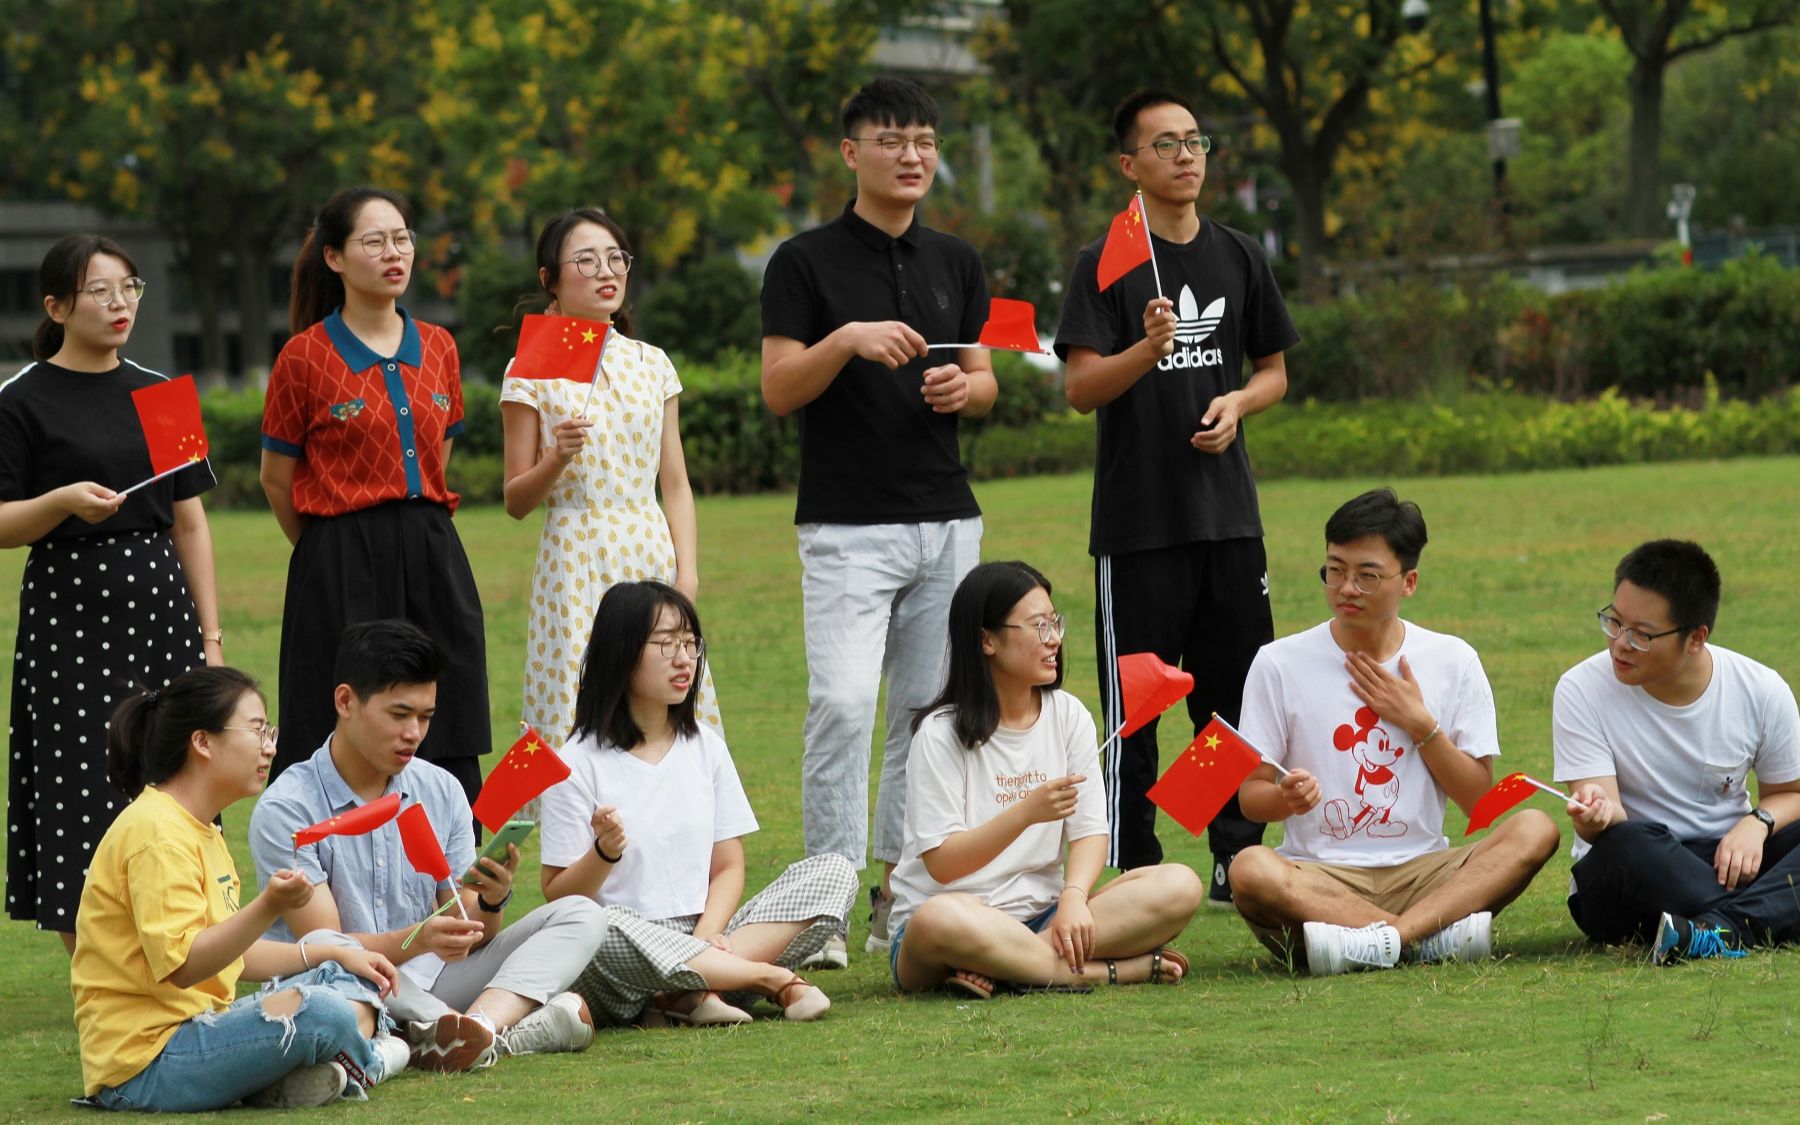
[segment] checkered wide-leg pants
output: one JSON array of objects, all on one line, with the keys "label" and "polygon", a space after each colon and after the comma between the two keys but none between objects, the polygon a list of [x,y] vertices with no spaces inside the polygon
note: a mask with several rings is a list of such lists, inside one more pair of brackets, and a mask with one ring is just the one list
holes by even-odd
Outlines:
[{"label": "checkered wide-leg pants", "polygon": [[[595,1019],[626,1026],[636,1020],[653,993],[706,990],[709,984],[686,963],[712,945],[691,935],[698,915],[652,921],[625,907],[605,907],[610,925],[597,953],[569,988],[585,999]],[[726,935],[750,924],[809,921],[774,963],[794,970],[835,934],[842,932],[860,887],[859,876],[847,859],[827,852],[798,861],[741,906],[726,925]],[[756,998],[754,993],[730,993],[726,1001],[742,1007]]]}]

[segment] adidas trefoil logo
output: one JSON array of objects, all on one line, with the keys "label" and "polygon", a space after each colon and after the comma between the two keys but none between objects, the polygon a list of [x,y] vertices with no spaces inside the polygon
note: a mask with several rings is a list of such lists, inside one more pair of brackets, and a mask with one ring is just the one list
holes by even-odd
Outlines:
[{"label": "adidas trefoil logo", "polygon": [[1176,351],[1158,362],[1158,369],[1163,371],[1219,366],[1223,364],[1222,348],[1199,346],[1209,338],[1225,315],[1226,301],[1224,297],[1213,299],[1202,312],[1190,287],[1184,284],[1177,299]]}]

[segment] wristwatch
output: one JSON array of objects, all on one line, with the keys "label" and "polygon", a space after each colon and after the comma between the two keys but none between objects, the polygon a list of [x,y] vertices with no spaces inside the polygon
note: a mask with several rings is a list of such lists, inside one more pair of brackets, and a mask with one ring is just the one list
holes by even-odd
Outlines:
[{"label": "wristwatch", "polygon": [[1774,816],[1767,810],[1757,806],[1748,814],[1763,824],[1767,831],[1769,836],[1773,835],[1776,825]]},{"label": "wristwatch", "polygon": [[478,907],[481,912],[491,914],[497,914],[504,910],[512,896],[512,892],[509,888],[507,895],[498,904],[490,904],[478,894],[477,899]]}]

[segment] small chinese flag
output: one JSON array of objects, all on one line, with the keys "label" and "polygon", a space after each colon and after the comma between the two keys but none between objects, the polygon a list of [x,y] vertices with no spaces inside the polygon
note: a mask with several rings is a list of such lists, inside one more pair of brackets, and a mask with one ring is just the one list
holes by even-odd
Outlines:
[{"label": "small chinese flag", "polygon": [[1215,715],[1148,792],[1149,799],[1195,836],[1200,834],[1262,761],[1260,755],[1224,720]]},{"label": "small chinese flag", "polygon": [[206,458],[209,447],[203,423],[197,388],[191,374],[132,390],[132,399],[143,429],[154,477]]},{"label": "small chinese flag", "polygon": [[491,831],[499,831],[518,810],[552,786],[571,776],[569,768],[534,729],[528,728],[488,776],[472,808],[477,819]]},{"label": "small chinese flag", "polygon": [[1125,717],[1119,738],[1129,737],[1192,691],[1195,683],[1191,674],[1166,664],[1153,653],[1124,654],[1117,659]]},{"label": "small chinese flag", "polygon": [[1097,268],[1098,290],[1104,291],[1130,271],[1151,261],[1152,251],[1148,229],[1143,211],[1142,196],[1135,196],[1126,209],[1115,216],[1103,245]]},{"label": "small chinese flag", "polygon": [[602,354],[609,326],[604,323],[570,317],[531,314],[524,317],[518,348],[507,375],[527,379],[566,379],[582,383],[592,383]]},{"label": "small chinese flag", "polygon": [[981,332],[978,343],[980,347],[1040,353],[1044,351],[1037,333],[1034,307],[1027,301],[1003,298],[991,298],[989,317]]},{"label": "small chinese flag", "polygon": [[358,835],[368,833],[394,819],[400,810],[401,798],[399,792],[392,792],[381,798],[299,830],[294,835],[294,846],[298,848],[332,835]]},{"label": "small chinese flag", "polygon": [[400,813],[397,823],[405,854],[415,870],[440,882],[450,879],[451,868],[437,835],[422,804],[415,803]]},{"label": "small chinese flag", "polygon": [[1469,825],[1464,835],[1470,835],[1489,826],[1500,816],[1531,796],[1538,788],[1528,776],[1522,773],[1514,773],[1504,778],[1497,783],[1477,801],[1471,812]]}]

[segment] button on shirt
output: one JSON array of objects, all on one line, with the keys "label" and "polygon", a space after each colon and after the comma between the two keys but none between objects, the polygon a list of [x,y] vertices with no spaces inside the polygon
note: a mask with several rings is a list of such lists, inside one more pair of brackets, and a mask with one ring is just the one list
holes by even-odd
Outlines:
[{"label": "button on shirt", "polygon": [[[922,396],[924,370],[955,361],[955,352],[939,351],[893,370],[873,361],[852,357],[824,392],[797,413],[802,453],[796,523],[928,523],[980,515],[960,457],[957,416],[934,413]],[[976,341],[989,312],[989,295],[979,256],[969,243],[914,223],[896,238],[854,214],[854,200],[838,220],[793,237],[778,248],[765,273],[762,294],[763,333],[812,345],[850,322],[903,321],[932,343]]]},{"label": "button on shirt", "polygon": [[[327,883],[339,911],[339,929],[350,934],[374,934],[410,928],[437,910],[439,883],[413,869],[406,857],[395,820],[366,834],[330,836],[299,848],[298,867],[313,883]],[[259,798],[250,821],[250,839],[259,885],[266,885],[273,872],[296,865],[292,837],[300,829],[366,803],[350,790],[331,758],[331,739],[310,757],[286,770]],[[470,806],[459,784],[447,771],[416,758],[382,792],[400,792],[403,806],[422,803],[455,873],[469,870],[476,858]],[[443,963],[430,954],[408,960],[401,967],[423,987],[430,987]],[[269,929],[267,938],[291,943],[297,938],[282,920]]]}]

